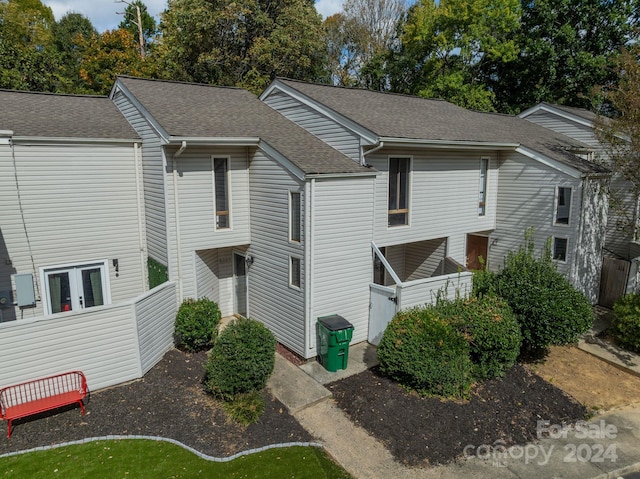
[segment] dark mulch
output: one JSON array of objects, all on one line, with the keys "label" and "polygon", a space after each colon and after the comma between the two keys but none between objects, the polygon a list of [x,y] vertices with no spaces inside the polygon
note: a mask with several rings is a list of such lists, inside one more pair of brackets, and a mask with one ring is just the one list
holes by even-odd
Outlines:
[{"label": "dark mulch", "polygon": [[353,420],[383,442],[399,461],[411,466],[444,463],[463,457],[465,445],[475,446],[499,444],[509,445],[526,443],[536,439],[537,420],[548,420],[552,424],[573,423],[588,416],[586,408],[554,386],[517,364],[501,379],[488,381],[474,388],[469,401],[447,401],[436,398],[424,398],[406,391],[396,383],[380,375],[376,368],[328,385],[338,404]]},{"label": "dark mulch", "polygon": [[272,444],[299,441],[312,441],[311,437],[273,396],[265,392],[266,409],[259,422],[245,427],[229,420],[219,404],[203,391],[201,381],[204,373],[205,353],[189,354],[173,349],[141,380],[91,394],[85,417],[81,415],[78,407],[14,422],[14,429],[10,441],[4,433],[0,439],[0,454],[85,438],[109,435],[139,435],[160,436],[175,439],[208,455],[222,457],[246,450]]}]

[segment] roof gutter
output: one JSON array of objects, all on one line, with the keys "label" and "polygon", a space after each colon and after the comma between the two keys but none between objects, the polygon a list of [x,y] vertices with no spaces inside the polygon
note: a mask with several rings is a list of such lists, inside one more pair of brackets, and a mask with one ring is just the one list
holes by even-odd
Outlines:
[{"label": "roof gutter", "polygon": [[365,158],[365,156],[378,150],[379,150],[384,147],[384,141],[379,141],[377,145],[377,146],[374,147],[366,151],[363,150],[361,156],[361,163],[362,167],[367,165]]},{"label": "roof gutter", "polygon": [[187,142],[192,145],[211,145],[234,146],[257,146],[261,139],[257,137],[179,137],[171,136],[163,142],[166,145],[182,144],[182,143]]},{"label": "roof gutter", "polygon": [[453,147],[461,149],[475,149],[510,150],[514,150],[521,146],[520,143],[500,142],[485,142],[477,141],[455,140],[443,140],[431,139],[409,138],[387,137],[380,137],[380,143],[391,143],[395,146],[403,146],[433,148],[449,148]]},{"label": "roof gutter", "polygon": [[[84,143],[88,144],[93,143],[107,143],[126,144],[137,143],[141,142],[140,138],[132,138],[128,139],[120,138],[89,138],[67,137],[45,137],[23,136],[14,136],[13,140],[17,142],[30,143],[64,144],[77,143]],[[2,137],[1,133],[0,137]]]},{"label": "roof gutter", "polygon": [[0,130],[0,144],[2,144],[7,145],[11,143],[12,135],[13,137],[13,131],[9,130]]}]

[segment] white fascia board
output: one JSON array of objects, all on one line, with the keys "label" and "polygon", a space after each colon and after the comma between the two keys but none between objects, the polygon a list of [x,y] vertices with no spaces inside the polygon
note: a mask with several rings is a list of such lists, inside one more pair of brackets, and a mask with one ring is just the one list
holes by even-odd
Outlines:
[{"label": "white fascia board", "polygon": [[88,138],[66,137],[43,137],[21,136],[16,136],[12,138],[13,143],[48,144],[65,144],[69,145],[74,144],[125,144],[141,143],[143,141],[139,138],[124,139],[112,138]]},{"label": "white fascia board", "polygon": [[305,179],[332,179],[337,178],[360,177],[373,177],[377,176],[379,172],[376,169],[371,171],[367,171],[355,173],[314,173],[305,175]]},{"label": "white fascia board", "polygon": [[566,119],[573,122],[590,128],[594,128],[593,123],[585,119],[567,112],[554,108],[552,106],[545,104],[539,104],[522,112],[518,116],[524,119],[529,116],[539,111],[547,112],[559,117]]},{"label": "white fascia board", "polygon": [[544,165],[559,171],[573,178],[580,178],[583,176],[582,172],[563,163],[536,152],[525,147],[519,147],[515,151],[527,157],[539,162]]},{"label": "white fascia board", "polygon": [[0,130],[0,137],[12,137],[14,133],[12,130]]},{"label": "white fascia board", "polygon": [[170,145],[174,144],[179,145],[185,140],[189,145],[201,145],[224,146],[258,146],[260,142],[260,138],[256,137],[183,137],[171,136],[161,143],[165,145]]},{"label": "white fascia board", "polygon": [[132,93],[121,83],[117,78],[109,97],[113,102],[116,92],[121,91],[134,106],[138,110],[160,137],[163,142],[170,136],[168,133],[142,105]]},{"label": "white fascia board", "polygon": [[305,180],[305,173],[298,167],[290,161],[290,160],[268,144],[265,141],[261,140],[258,145],[259,148],[271,158],[276,161],[289,171],[299,179],[301,180]]},{"label": "white fascia board", "polygon": [[322,114],[361,137],[364,145],[376,145],[379,141],[379,136],[352,120],[338,113],[321,103],[314,100],[295,89],[276,80],[258,97],[263,101],[272,93],[279,90]]},{"label": "white fascia board", "polygon": [[517,149],[521,145],[518,143],[507,143],[497,142],[499,143],[459,140],[440,140],[418,139],[387,137],[381,137],[380,140],[385,143],[385,146],[398,146],[434,148],[440,148],[449,149],[453,148],[460,149],[474,149],[497,150],[502,150],[509,151]]}]

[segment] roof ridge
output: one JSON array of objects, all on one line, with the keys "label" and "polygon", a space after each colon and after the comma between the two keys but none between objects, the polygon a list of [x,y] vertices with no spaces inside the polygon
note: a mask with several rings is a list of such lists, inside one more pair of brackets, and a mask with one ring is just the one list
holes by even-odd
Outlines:
[{"label": "roof ridge", "polygon": [[42,92],[36,91],[20,90],[8,89],[0,88],[0,92],[37,95],[46,96],[64,97],[79,98],[83,98],[104,99],[109,100],[109,97],[104,95],[78,94],[61,93],[53,92]]},{"label": "roof ridge", "polygon": [[152,82],[174,84],[179,84],[187,86],[199,86],[213,88],[217,88],[235,90],[245,91],[251,94],[246,88],[234,86],[222,85],[215,85],[204,83],[162,79],[154,78],[147,78],[139,77],[128,75],[117,75],[116,79],[120,78]]}]

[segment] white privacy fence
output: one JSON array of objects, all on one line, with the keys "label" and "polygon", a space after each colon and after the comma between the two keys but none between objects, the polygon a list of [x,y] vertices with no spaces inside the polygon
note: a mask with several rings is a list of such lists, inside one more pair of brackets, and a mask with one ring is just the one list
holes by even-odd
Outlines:
[{"label": "white privacy fence", "polygon": [[175,283],[167,282],[127,302],[93,308],[80,312],[0,323],[0,387],[72,370],[84,371],[90,389],[95,390],[142,377],[173,345],[173,326],[177,309]]}]

